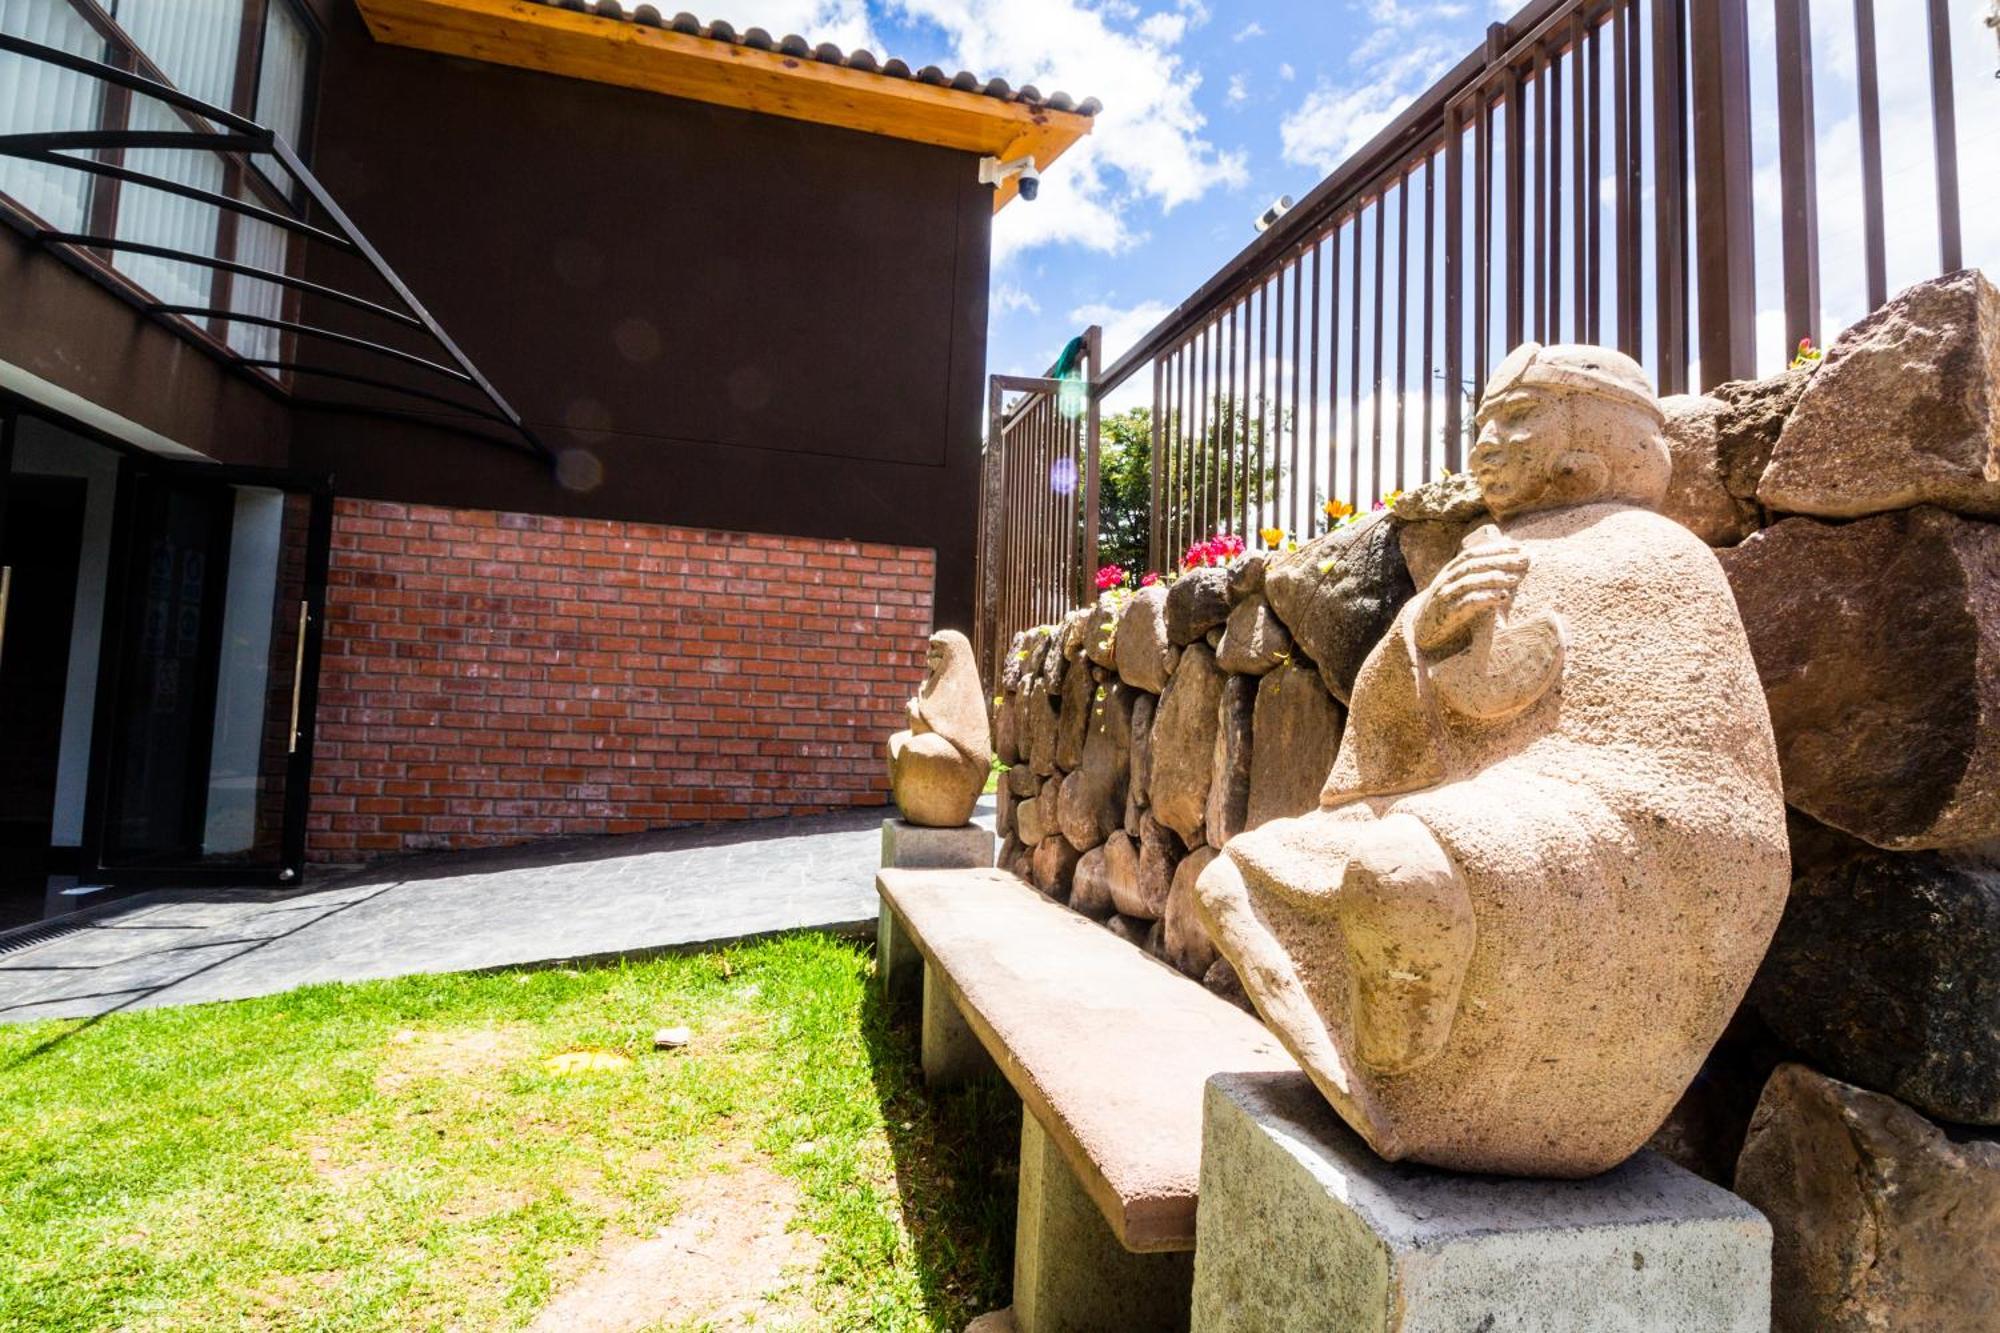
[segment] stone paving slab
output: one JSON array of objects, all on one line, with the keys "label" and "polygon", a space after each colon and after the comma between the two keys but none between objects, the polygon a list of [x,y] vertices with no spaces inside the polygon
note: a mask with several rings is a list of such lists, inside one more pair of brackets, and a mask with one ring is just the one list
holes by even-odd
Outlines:
[{"label": "stone paving slab", "polygon": [[[874,890],[884,808],[834,814],[397,859],[293,891],[199,890],[151,892],[111,904],[81,918],[80,928],[0,957],[0,1023],[274,994],[305,984],[626,956],[677,950],[795,929],[824,929],[865,935],[875,930],[879,904]],[[991,797],[976,818],[991,824]]]}]

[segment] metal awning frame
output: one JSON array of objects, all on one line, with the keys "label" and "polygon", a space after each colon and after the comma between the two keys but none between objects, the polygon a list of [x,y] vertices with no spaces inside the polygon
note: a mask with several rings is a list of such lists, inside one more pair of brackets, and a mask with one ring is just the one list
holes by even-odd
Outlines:
[{"label": "metal awning frame", "polygon": [[[352,384],[435,404],[498,426],[519,447],[552,465],[555,456],[434,319],[283,139],[258,123],[198,99],[143,73],[0,32],[0,50],[94,77],[111,86],[165,103],[214,127],[164,131],[90,129],[0,135],[0,156],[69,168],[172,194],[258,220],[365,261],[402,309],[285,273],[166,246],[50,228],[14,208],[0,208],[7,218],[101,283],[269,391],[286,392],[265,370]],[[160,302],[85,253],[90,250],[122,251],[202,266],[327,299],[399,326],[423,332],[440,348],[449,364],[335,329],[224,309]],[[270,155],[299,186],[309,202],[299,216],[71,152],[170,148],[208,151],[232,156]],[[247,356],[187,321],[202,317],[274,327],[295,337],[326,341],[404,365],[476,392],[484,407],[408,385],[296,357],[275,359]],[[285,395],[298,406],[409,418],[417,413],[338,399],[307,398],[294,390]],[[315,205],[330,225],[322,228],[310,219],[310,207]]]}]

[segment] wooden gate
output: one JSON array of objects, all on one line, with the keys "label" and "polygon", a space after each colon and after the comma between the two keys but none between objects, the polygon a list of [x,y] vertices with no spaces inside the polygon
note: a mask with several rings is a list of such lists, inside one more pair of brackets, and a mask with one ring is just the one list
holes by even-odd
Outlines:
[{"label": "wooden gate", "polygon": [[1056,620],[1088,596],[1097,560],[1099,484],[1099,406],[1094,384],[1101,371],[1100,330],[1094,325],[1083,334],[1072,354],[1060,359],[1048,377],[991,375],[989,385],[989,425],[983,463],[977,584],[981,607],[975,647],[990,684],[997,680],[1003,651],[1019,630]]}]

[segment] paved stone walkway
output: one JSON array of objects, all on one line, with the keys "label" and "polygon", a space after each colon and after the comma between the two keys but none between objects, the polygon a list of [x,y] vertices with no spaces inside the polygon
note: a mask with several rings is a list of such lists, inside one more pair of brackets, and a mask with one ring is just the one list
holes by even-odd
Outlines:
[{"label": "paved stone walkway", "polygon": [[[148,893],[108,905],[56,938],[9,952],[0,938],[0,1022],[52,1017],[85,1017],[121,1010],[272,994],[306,984],[643,954],[688,948],[790,929],[872,930],[878,910],[872,881],[879,863],[882,808],[837,814],[408,858],[363,868],[298,891],[197,890]],[[991,825],[991,797],[979,817]]]}]

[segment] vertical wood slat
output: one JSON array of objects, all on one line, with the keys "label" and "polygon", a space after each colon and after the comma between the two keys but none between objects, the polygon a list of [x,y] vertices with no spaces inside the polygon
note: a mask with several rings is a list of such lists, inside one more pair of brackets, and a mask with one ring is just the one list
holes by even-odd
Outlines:
[{"label": "vertical wood slat", "polygon": [[[1291,272],[1293,280],[1292,311],[1291,447],[1290,462],[1290,506],[1288,531],[1295,536],[1303,535],[1299,489],[1301,451],[1300,428],[1303,419],[1301,413],[1300,353],[1303,319],[1303,282],[1305,270],[1304,254],[1300,253],[1295,257]],[[1309,491],[1305,504],[1309,512],[1311,500]]]},{"label": "vertical wood slat", "polygon": [[1652,123],[1654,136],[1656,363],[1653,369],[1658,390],[1663,395],[1687,391],[1687,263],[1686,164],[1683,109],[1684,38],[1680,0],[1653,0],[1652,85]]},{"label": "vertical wood slat", "polygon": [[1525,341],[1525,253],[1526,133],[1528,117],[1524,113],[1524,82],[1517,66],[1510,65],[1505,74],[1505,151],[1504,196],[1506,248],[1504,270],[1503,354]]},{"label": "vertical wood slat", "polygon": [[1166,403],[1161,397],[1166,383],[1166,358],[1152,361],[1152,421],[1152,450],[1146,494],[1146,568],[1160,568],[1160,526],[1153,516],[1160,511],[1160,469],[1164,464],[1162,437],[1166,432]]},{"label": "vertical wood slat", "polygon": [[1383,493],[1383,409],[1384,363],[1383,333],[1386,296],[1384,289],[1386,220],[1388,212],[1386,186],[1374,203],[1375,224],[1372,299],[1373,311],[1371,345],[1372,358],[1371,447],[1370,485],[1378,496]]},{"label": "vertical wood slat", "polygon": [[1626,328],[1621,335],[1622,344],[1635,359],[1643,358],[1644,291],[1643,272],[1643,224],[1641,203],[1644,195],[1644,146],[1642,104],[1644,99],[1644,70],[1639,0],[1625,0],[1620,12],[1625,13],[1626,93],[1627,137],[1625,167],[1629,205],[1626,215],[1626,261],[1621,273],[1621,287],[1629,287]]},{"label": "vertical wood slat", "polygon": [[1803,338],[1819,339],[1820,311],[1820,280],[1815,125],[1810,0],[1775,0],[1775,41],[1780,169],[1781,245],[1787,348],[1796,348]]},{"label": "vertical wood slat", "polygon": [[1587,147],[1587,179],[1589,187],[1587,194],[1588,242],[1587,268],[1588,316],[1585,340],[1596,344],[1602,340],[1602,272],[1603,266],[1601,197],[1603,123],[1602,72],[1599,48],[1600,24],[1588,21],[1584,26],[1584,38],[1588,52],[1587,112],[1589,125]]},{"label": "vertical wood slat", "polygon": [[1322,286],[1321,255],[1326,239],[1322,236],[1314,239],[1311,254],[1311,323],[1308,379],[1307,521],[1309,529],[1316,529],[1319,515],[1313,511],[1319,493],[1318,460],[1321,452],[1318,432],[1319,410],[1319,358],[1321,323],[1321,296]]},{"label": "vertical wood slat", "polygon": [[1331,498],[1340,494],[1339,478],[1340,408],[1341,294],[1342,263],[1340,221],[1336,219],[1330,230],[1331,243],[1330,247],[1329,362],[1327,410],[1328,425],[1327,492]]},{"label": "vertical wood slat", "polygon": [[1550,113],[1548,124],[1550,170],[1545,204],[1549,221],[1547,229],[1547,295],[1550,342],[1562,342],[1561,302],[1563,287],[1563,178],[1565,162],[1563,154],[1563,74],[1565,55],[1560,49],[1551,52],[1545,72]]},{"label": "vertical wood slat", "polygon": [[1429,460],[1433,454],[1432,428],[1433,370],[1433,325],[1435,253],[1435,181],[1438,157],[1435,153],[1427,152],[1424,165],[1424,261],[1422,295],[1422,345],[1421,380],[1422,408],[1421,427],[1422,455],[1425,460],[1425,476],[1429,476]]},{"label": "vertical wood slat", "polygon": [[1396,403],[1394,435],[1396,489],[1404,489],[1408,446],[1406,427],[1407,367],[1408,355],[1409,225],[1410,177],[1406,174],[1398,180],[1398,237],[1396,341]]},{"label": "vertical wood slat", "polygon": [[1360,413],[1361,367],[1363,212],[1358,210],[1353,219],[1352,309],[1349,390],[1350,414],[1350,445],[1349,483],[1352,502],[1358,510],[1362,505],[1360,475],[1362,435]]},{"label": "vertical wood slat", "polygon": [[1727,380],[1755,375],[1755,265],[1747,17],[1742,0],[1689,0],[1689,42],[1692,55],[1695,200],[1695,256],[1702,391]]},{"label": "vertical wood slat", "polygon": [[[1256,520],[1263,520],[1265,499],[1263,483],[1266,459],[1272,447],[1268,389],[1271,304],[1271,285],[1267,282],[1260,286],[1257,387],[1258,405],[1258,432],[1255,444],[1255,463],[1246,473],[1245,512],[1254,510]],[[1264,523],[1247,519],[1243,530],[1247,541]],[[1282,297],[1282,284],[1277,288]]]},{"label": "vertical wood slat", "polygon": [[1581,12],[1572,16],[1572,130],[1574,234],[1573,241],[1574,280],[1572,286],[1573,317],[1571,335],[1578,342],[1590,341],[1594,335],[1594,317],[1591,304],[1595,289],[1590,280],[1592,221],[1595,215],[1595,154],[1591,146],[1594,104],[1585,98],[1595,90],[1594,61]]},{"label": "vertical wood slat", "polygon": [[1887,300],[1884,188],[1881,137],[1879,84],[1873,0],[1854,0],[1857,94],[1861,154],[1864,249],[1869,309],[1875,309]]},{"label": "vertical wood slat", "polygon": [[1445,466],[1455,471],[1462,467],[1460,402],[1463,359],[1462,299],[1463,295],[1463,130],[1455,111],[1448,111],[1445,118],[1444,267],[1444,403],[1443,418]]},{"label": "vertical wood slat", "polygon": [[1547,210],[1549,89],[1549,67],[1541,63],[1538,50],[1532,70],[1531,83],[1534,107],[1533,126],[1533,162],[1534,242],[1529,248],[1534,262],[1532,290],[1532,338],[1538,342],[1549,342],[1547,319],[1548,214]]},{"label": "vertical wood slat", "polygon": [[1474,318],[1471,333],[1471,361],[1474,403],[1483,391],[1488,350],[1489,304],[1491,285],[1491,111],[1485,90],[1482,86],[1475,109],[1474,138],[1474,181],[1472,205],[1474,211],[1473,306]]},{"label": "vertical wood slat", "polygon": [[1949,0],[1927,0],[1933,140],[1935,160],[1941,272],[1951,272],[1963,267],[1954,92],[1950,42]]},{"label": "vertical wood slat", "polygon": [[1079,567],[1079,599],[1088,601],[1095,598],[1094,576],[1099,564],[1100,538],[1099,511],[1101,495],[1101,397],[1097,387],[1104,373],[1101,326],[1091,324],[1084,333],[1089,374],[1086,384],[1087,395],[1081,421],[1084,475],[1082,517],[1084,550]]},{"label": "vertical wood slat", "polygon": [[1628,51],[1628,29],[1632,27],[1624,0],[1616,0],[1612,9],[1614,236],[1616,280],[1614,285],[1616,346],[1628,355],[1636,355],[1638,350],[1634,342],[1637,257],[1631,244],[1631,223],[1637,213],[1631,178],[1632,144],[1637,131],[1630,113],[1630,84],[1636,76]]}]

